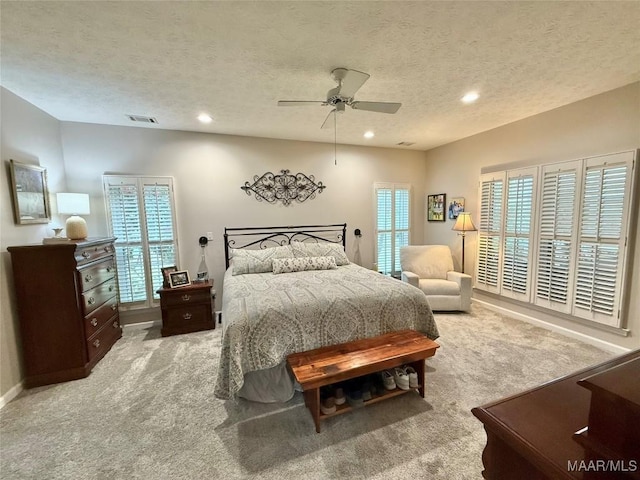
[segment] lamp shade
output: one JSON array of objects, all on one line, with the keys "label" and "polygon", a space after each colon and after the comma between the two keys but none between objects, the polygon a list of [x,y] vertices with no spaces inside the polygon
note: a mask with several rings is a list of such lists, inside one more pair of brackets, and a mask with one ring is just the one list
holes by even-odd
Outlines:
[{"label": "lamp shade", "polygon": [[468,231],[477,231],[477,229],[473,222],[471,218],[471,213],[467,212],[460,212],[452,229],[452,230],[465,232]]},{"label": "lamp shade", "polygon": [[56,196],[58,211],[59,214],[68,215],[85,215],[90,214],[90,210],[89,195],[81,193],[57,193]]},{"label": "lamp shade", "polygon": [[64,215],[72,215],[67,219],[65,228],[67,238],[74,240],[78,240],[86,238],[88,233],[87,228],[86,221],[77,215],[85,215],[90,213],[89,195],[78,193],[57,193],[56,197],[58,209],[58,213]]}]

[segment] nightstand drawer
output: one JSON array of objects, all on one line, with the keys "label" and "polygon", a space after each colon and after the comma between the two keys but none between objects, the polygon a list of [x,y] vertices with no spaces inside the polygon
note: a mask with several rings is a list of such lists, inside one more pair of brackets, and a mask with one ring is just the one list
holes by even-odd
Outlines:
[{"label": "nightstand drawer", "polygon": [[116,295],[117,295],[116,279],[114,278],[82,294],[84,309],[84,314],[87,315],[94,310]]},{"label": "nightstand drawer", "polygon": [[118,313],[117,301],[117,297],[115,296],[85,317],[85,326],[86,338],[89,338],[93,335],[111,318]]},{"label": "nightstand drawer", "polygon": [[196,291],[192,289],[182,291],[178,288],[174,291],[172,291],[161,296],[161,307],[168,307],[211,302],[211,296],[210,289],[206,290],[201,289]]},{"label": "nightstand drawer", "polygon": [[188,325],[204,323],[212,320],[211,307],[207,305],[198,304],[181,307],[174,307],[166,310],[166,319],[163,323],[163,325],[175,327],[181,325]]},{"label": "nightstand drawer", "polygon": [[109,279],[114,277],[116,273],[115,260],[113,257],[109,257],[108,259],[86,268],[79,270],[81,284],[83,292],[98,285]]}]

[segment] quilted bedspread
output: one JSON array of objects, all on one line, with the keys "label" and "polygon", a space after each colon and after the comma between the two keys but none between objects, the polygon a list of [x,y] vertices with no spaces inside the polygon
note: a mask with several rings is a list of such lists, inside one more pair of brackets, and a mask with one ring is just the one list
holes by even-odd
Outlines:
[{"label": "quilted bedspread", "polygon": [[222,352],[219,364],[215,395],[223,399],[233,398],[243,385],[245,373],[274,367],[282,363],[289,354],[378,335],[395,330],[412,329],[419,331],[436,340],[439,334],[431,309],[423,292],[408,284],[350,263],[331,270],[304,271],[284,274],[263,273],[232,276],[230,268],[225,274],[222,311],[224,327]]}]

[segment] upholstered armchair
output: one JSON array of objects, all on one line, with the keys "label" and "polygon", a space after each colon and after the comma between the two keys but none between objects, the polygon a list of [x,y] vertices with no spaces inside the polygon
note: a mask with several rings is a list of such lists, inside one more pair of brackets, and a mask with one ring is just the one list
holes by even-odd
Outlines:
[{"label": "upholstered armchair", "polygon": [[425,294],[433,310],[438,311],[469,311],[471,303],[471,276],[454,271],[452,254],[450,248],[445,245],[412,245],[400,248],[400,259],[402,274],[402,280],[422,290]]}]

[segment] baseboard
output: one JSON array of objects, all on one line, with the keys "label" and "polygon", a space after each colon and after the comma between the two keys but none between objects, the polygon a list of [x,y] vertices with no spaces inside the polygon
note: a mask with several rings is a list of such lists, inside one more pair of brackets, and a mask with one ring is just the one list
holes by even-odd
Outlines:
[{"label": "baseboard", "polygon": [[11,388],[7,393],[0,398],[0,409],[1,409],[16,397],[23,391],[23,386],[21,381],[20,383]]},{"label": "baseboard", "polygon": [[567,328],[514,311],[504,307],[498,306],[488,302],[474,298],[472,298],[472,302],[480,304],[485,307],[492,310],[545,329],[557,332],[568,337],[573,338],[594,346],[603,350],[617,355],[627,353],[631,350],[580,332],[575,331]]}]

